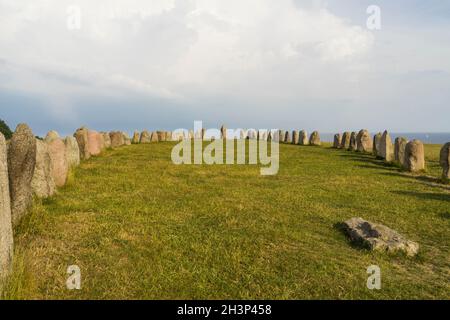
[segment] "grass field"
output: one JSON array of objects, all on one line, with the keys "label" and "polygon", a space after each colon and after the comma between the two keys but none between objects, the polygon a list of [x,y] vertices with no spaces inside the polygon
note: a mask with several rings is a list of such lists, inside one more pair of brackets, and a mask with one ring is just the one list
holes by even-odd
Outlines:
[{"label": "grass field", "polygon": [[[134,145],[107,152],[101,157],[84,162],[74,171],[69,183],[54,198],[36,201],[32,212],[15,231],[15,270],[3,297],[9,299],[316,299],[387,299],[450,298],[450,191],[444,187],[430,186],[370,156],[323,147],[307,147],[282,145],[280,149],[280,170],[277,176],[260,176],[258,166],[176,166],[171,163],[170,154],[173,142],[147,145]],[[339,222],[358,216],[387,225],[420,244],[420,254],[414,258],[373,253],[352,246],[336,226]],[[75,264],[81,268],[82,290],[69,291],[65,286],[67,266]],[[374,264],[381,267],[382,289],[373,291],[366,288],[367,267]],[[441,172],[438,162],[439,146],[426,146],[428,169],[427,175],[439,176]]]}]

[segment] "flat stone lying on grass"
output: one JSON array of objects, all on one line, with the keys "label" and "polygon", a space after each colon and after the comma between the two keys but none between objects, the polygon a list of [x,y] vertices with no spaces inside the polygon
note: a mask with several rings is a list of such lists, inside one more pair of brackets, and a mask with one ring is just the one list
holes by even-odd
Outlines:
[{"label": "flat stone lying on grass", "polygon": [[368,131],[368,130],[363,129],[359,131],[359,132],[356,139],[357,145],[357,150],[360,152],[371,152],[372,150],[373,145],[372,144],[372,140]]},{"label": "flat stone lying on grass", "polygon": [[37,196],[41,198],[46,198],[55,194],[56,190],[56,185],[54,181],[52,165],[49,151],[47,143],[36,138],[36,162],[33,176],[31,184],[33,193]]},{"label": "flat stone lying on grass", "polygon": [[405,149],[405,167],[408,171],[413,172],[418,172],[425,169],[425,161],[424,146],[421,141],[415,139],[407,143]]},{"label": "flat stone lying on grass", "polygon": [[2,133],[0,133],[0,282],[4,280],[11,270],[13,254],[13,234],[11,216],[10,196],[9,187],[6,141]]},{"label": "flat stone lying on grass", "polygon": [[320,146],[321,144],[320,135],[318,131],[314,131],[311,135],[309,143],[312,146]]},{"label": "flat stone lying on grass", "polygon": [[32,202],[32,192],[31,183],[34,172],[36,157],[36,139],[30,128],[25,124],[19,124],[10,141],[7,160],[8,160],[9,181],[10,189],[11,205],[12,219],[13,225],[16,225],[26,213]]},{"label": "flat stone lying on grass", "polygon": [[440,164],[443,169],[443,178],[446,179],[450,179],[450,142],[448,142],[441,148],[440,155]]},{"label": "flat stone lying on grass", "polygon": [[418,243],[406,239],[397,232],[381,224],[372,223],[361,218],[352,218],[344,222],[344,231],[350,238],[354,242],[362,245],[373,251],[402,252],[409,256],[413,256],[417,254],[419,249]]}]

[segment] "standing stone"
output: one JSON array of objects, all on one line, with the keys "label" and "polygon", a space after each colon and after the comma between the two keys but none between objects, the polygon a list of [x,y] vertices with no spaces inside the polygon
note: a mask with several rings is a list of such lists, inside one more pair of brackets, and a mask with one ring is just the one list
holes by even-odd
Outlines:
[{"label": "standing stone", "polygon": [[380,132],[375,135],[374,134],[373,143],[373,154],[378,157],[379,155],[380,157],[380,147],[382,135]]},{"label": "standing stone", "polygon": [[46,142],[36,139],[36,162],[33,177],[31,183],[33,193],[37,196],[41,198],[46,198],[53,195],[56,191],[56,185],[53,176],[52,164],[51,160],[48,146]]},{"label": "standing stone", "polygon": [[337,149],[341,147],[342,137],[343,136],[339,133],[335,134],[334,137],[333,148],[337,148]]},{"label": "standing stone", "polygon": [[284,141],[286,143],[291,143],[291,136],[289,132],[290,131],[286,131]]},{"label": "standing stone", "polygon": [[55,131],[53,130],[48,132],[45,138],[45,142],[47,142],[48,143],[60,138],[59,134]]},{"label": "standing stone", "polygon": [[127,145],[131,145],[132,143],[131,139],[128,133],[126,132],[122,132],[124,140],[124,144]]},{"label": "standing stone", "polygon": [[406,163],[405,152],[406,146],[408,142],[405,137],[397,137],[395,140],[394,155],[395,161],[397,161],[402,167],[406,167]]},{"label": "standing stone", "polygon": [[341,148],[346,150],[349,149],[350,145],[351,132],[344,132],[342,137],[341,144]]},{"label": "standing stone", "polygon": [[311,135],[310,140],[310,145],[315,146],[320,146],[321,144],[320,135],[318,131],[314,131]]},{"label": "standing stone", "polygon": [[74,135],[77,141],[79,147],[80,153],[80,159],[83,160],[88,160],[91,156],[90,151],[89,153],[88,138],[88,129],[85,127],[84,127],[77,129],[77,130]]},{"label": "standing stone", "polygon": [[301,130],[299,134],[299,144],[301,145],[305,145],[303,146],[309,145],[309,140],[308,136],[307,131],[303,130]]},{"label": "standing stone", "polygon": [[379,156],[384,159],[385,159],[386,162],[390,162],[394,161],[394,149],[392,141],[390,136],[388,132],[386,131],[385,130],[381,138],[380,145]]},{"label": "standing stone", "polygon": [[172,131],[167,131],[166,134],[165,140],[168,141],[172,141],[173,139],[173,135]]},{"label": "standing stone", "polygon": [[80,163],[80,156],[79,147],[77,141],[74,137],[70,136],[66,137],[64,141],[66,150],[66,157],[67,163],[69,168],[73,168],[79,165]]},{"label": "standing stone", "polygon": [[157,132],[152,132],[151,137],[151,142],[159,142],[159,138]]},{"label": "standing stone", "polygon": [[66,147],[64,141],[59,137],[56,139],[50,140],[50,142],[47,142],[48,148],[49,153],[51,161],[53,178],[55,183],[58,188],[64,186],[67,180],[68,172],[69,167],[68,166],[66,154]]},{"label": "standing stone", "polygon": [[418,140],[413,140],[408,142],[405,148],[405,167],[408,171],[413,172],[418,172],[425,169],[425,163],[424,146],[422,142]]},{"label": "standing stone", "polygon": [[144,130],[141,134],[140,139],[140,143],[142,144],[146,144],[151,142],[151,134],[146,130]]},{"label": "standing stone", "polygon": [[26,124],[19,124],[10,141],[8,152],[8,163],[11,206],[12,222],[15,226],[26,213],[32,202],[32,192],[31,183],[34,172],[36,157],[36,140],[32,131]]},{"label": "standing stone", "polygon": [[446,180],[450,179],[450,142],[448,142],[441,148],[440,155],[440,164],[443,169],[443,179]]},{"label": "standing stone", "polygon": [[350,138],[349,150],[352,151],[357,151],[357,136],[356,132],[352,132]]},{"label": "standing stone", "polygon": [[104,149],[108,149],[111,148],[111,139],[109,133],[105,132],[100,133],[102,134],[104,143]]},{"label": "standing stone", "polygon": [[11,270],[13,255],[13,236],[10,198],[9,185],[6,141],[2,133],[0,133],[0,283],[4,280]]},{"label": "standing stone", "polygon": [[158,138],[157,142],[164,142],[166,137],[165,132],[163,131],[158,131],[156,132],[157,136],[157,140]]},{"label": "standing stone", "polygon": [[139,144],[140,139],[140,135],[138,131],[134,131],[133,137],[132,139],[132,143],[135,144]]},{"label": "standing stone", "polygon": [[279,136],[278,138],[280,143],[283,143],[284,141],[285,136],[286,132],[283,130],[279,130]]},{"label": "standing stone", "polygon": [[227,129],[223,124],[220,130],[221,134],[221,139],[222,139],[226,140],[227,138]]},{"label": "standing stone", "polygon": [[103,138],[101,134],[94,130],[88,130],[88,152],[93,156],[98,156],[102,152],[103,142]]},{"label": "standing stone", "polygon": [[369,133],[368,130],[363,129],[359,131],[359,132],[356,139],[357,145],[357,150],[360,152],[371,152],[373,143]]},{"label": "standing stone", "polygon": [[189,132],[188,136],[189,140],[193,140],[195,137],[194,131],[193,130],[189,130]]},{"label": "standing stone", "polygon": [[292,144],[299,144],[299,132],[297,130],[293,130],[292,133]]},{"label": "standing stone", "polygon": [[112,131],[114,132],[110,132],[111,143],[111,147],[113,148],[117,148],[123,146],[125,143],[125,141],[123,133],[119,131]]}]

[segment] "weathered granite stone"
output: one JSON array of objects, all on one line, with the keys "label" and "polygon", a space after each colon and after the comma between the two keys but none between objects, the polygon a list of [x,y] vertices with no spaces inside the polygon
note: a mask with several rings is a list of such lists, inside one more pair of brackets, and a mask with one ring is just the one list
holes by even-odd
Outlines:
[{"label": "weathered granite stone", "polygon": [[360,218],[352,218],[344,222],[344,230],[353,242],[357,243],[371,250],[391,252],[397,252],[401,251],[405,253],[409,256],[413,256],[417,254],[420,246],[415,242],[406,239],[401,235],[395,231],[383,225],[370,222]]},{"label": "weathered granite stone", "polygon": [[284,143],[285,136],[286,132],[283,130],[279,130],[279,136],[278,138],[280,143]]},{"label": "weathered granite stone", "polygon": [[127,145],[131,145],[132,143],[131,139],[128,133],[126,132],[122,132],[124,140],[124,144]]},{"label": "weathered granite stone", "polygon": [[408,143],[407,139],[403,137],[397,137],[395,140],[394,157],[396,162],[397,162],[403,167],[407,166],[406,165],[405,151],[407,143]]},{"label": "weathered granite stone", "polygon": [[350,147],[350,143],[351,133],[349,132],[344,132],[342,137],[341,144],[341,148],[346,150]]},{"label": "weathered granite stone", "polygon": [[53,177],[53,173],[52,164],[48,147],[47,143],[36,138],[36,160],[34,172],[31,184],[33,193],[37,196],[41,198],[46,198],[51,196],[55,194],[56,190],[56,185]]},{"label": "weathered granite stone", "polygon": [[66,151],[66,147],[64,141],[60,138],[51,141],[47,143],[49,153],[51,161],[53,178],[55,183],[57,187],[61,187],[65,185],[67,179],[69,167],[67,162]]},{"label": "weathered granite stone", "polygon": [[446,180],[450,179],[450,142],[448,142],[441,148],[440,155],[440,164],[443,169],[443,178]]},{"label": "weathered granite stone", "polygon": [[303,146],[309,145],[309,138],[306,130],[301,130],[299,134],[299,144],[301,145],[305,145]]},{"label": "weathered granite stone", "polygon": [[360,153],[361,152],[367,153],[372,152],[373,143],[369,133],[368,130],[363,129],[359,131],[359,132],[356,139],[357,143],[357,149]]},{"label": "weathered granite stone", "polygon": [[159,142],[159,140],[158,133],[156,132],[152,132],[151,137],[151,142]]},{"label": "weathered granite stone", "polygon": [[380,156],[380,147],[382,135],[380,132],[375,135],[374,134],[373,143],[373,154],[378,157]]},{"label": "weathered granite stone", "polygon": [[173,141],[173,133],[171,131],[167,131],[166,134],[165,141]]},{"label": "weathered granite stone", "polygon": [[292,144],[296,144],[295,145],[299,144],[299,132],[297,130],[293,130],[292,133]]},{"label": "weathered granite stone", "polygon": [[349,150],[352,151],[357,151],[357,136],[356,132],[352,132],[350,138]]},{"label": "weathered granite stone", "polygon": [[339,148],[341,147],[342,137],[340,133],[338,133],[334,135],[333,148]]},{"label": "weathered granite stone", "polygon": [[66,137],[64,141],[66,149],[66,158],[69,168],[77,167],[80,163],[80,156],[79,147],[77,141],[74,137],[69,136],[67,137]]},{"label": "weathered granite stone", "polygon": [[151,133],[149,131],[145,130],[143,131],[142,132],[140,138],[140,143],[142,144],[146,144],[151,142]]},{"label": "weathered granite stone", "polygon": [[321,145],[321,141],[319,132],[318,131],[314,131],[311,135],[310,140],[309,142],[311,146],[319,146]]},{"label": "weathered granite stone", "polygon": [[290,131],[286,131],[284,141],[286,143],[291,143],[291,136],[289,132]]},{"label": "weathered granite stone", "polygon": [[111,139],[109,133],[105,132],[100,133],[102,134],[104,143],[104,149],[108,149],[111,148]]},{"label": "weathered granite stone", "polygon": [[77,141],[79,147],[80,153],[80,158],[81,160],[85,160],[90,159],[91,155],[89,151],[88,140],[88,129],[85,127],[84,127],[77,129],[77,130],[74,135]]},{"label": "weathered granite stone", "polygon": [[157,136],[158,142],[164,142],[166,138],[165,132],[163,131],[158,131],[156,132]]},{"label": "weathered granite stone", "polygon": [[8,167],[6,142],[2,133],[0,133],[0,282],[2,282],[10,273],[12,265],[13,255],[13,234],[12,225],[11,208],[9,186]]},{"label": "weathered granite stone", "polygon": [[103,137],[101,134],[94,130],[88,130],[88,152],[93,156],[97,156],[101,154],[103,148],[104,142]]},{"label": "weathered granite stone", "polygon": [[384,159],[385,159],[386,162],[390,162],[394,161],[394,147],[390,136],[388,132],[384,131],[383,135],[382,135],[380,143],[379,156]]},{"label": "weathered granite stone", "polygon": [[134,131],[132,140],[132,144],[139,144],[140,142],[140,135],[138,131]]},{"label": "weathered granite stone", "polygon": [[30,128],[25,124],[19,124],[16,129],[9,144],[7,161],[8,159],[9,184],[10,188],[11,206],[12,219],[13,225],[16,225],[26,213],[32,202],[32,192],[31,183],[34,172],[36,157],[36,140],[34,135]]},{"label": "weathered granite stone", "polygon": [[48,143],[55,140],[60,138],[59,134],[56,131],[52,130],[53,131],[49,131],[46,136],[44,140]]},{"label": "weathered granite stone", "polygon": [[112,131],[114,132],[110,132],[111,143],[111,147],[113,148],[117,148],[122,146],[125,145],[125,141],[123,133],[119,131]]},{"label": "weathered granite stone", "polygon": [[414,139],[406,144],[405,151],[405,169],[411,172],[417,172],[421,171],[425,169],[425,163],[424,146],[422,142],[418,140]]}]

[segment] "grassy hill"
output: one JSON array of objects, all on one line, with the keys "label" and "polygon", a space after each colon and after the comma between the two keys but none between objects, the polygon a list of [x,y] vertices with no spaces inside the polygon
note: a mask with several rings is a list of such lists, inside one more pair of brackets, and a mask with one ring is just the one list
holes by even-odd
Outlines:
[{"label": "grassy hill", "polygon": [[[122,298],[131,299],[204,299],[213,298],[236,299],[292,299],[329,298],[348,299],[450,298],[450,192],[445,187],[431,186],[424,181],[402,173],[395,167],[387,166],[372,156],[320,147],[280,146],[280,173],[275,176],[260,176],[258,166],[175,166],[169,161],[173,142],[147,145],[134,145],[106,152],[104,156],[86,161],[74,172],[70,182],[53,199],[37,200],[32,212],[15,231],[15,271],[5,293],[5,298],[86,299]],[[422,245],[420,254],[414,258],[373,253],[351,246],[346,237],[334,226],[339,222],[358,216],[387,225]],[[74,264],[81,268],[82,291],[69,291],[65,286],[67,266]],[[382,290],[373,291],[366,289],[367,267],[374,264],[381,266]],[[439,146],[426,146],[429,175],[438,176],[441,171],[438,164]]]}]

